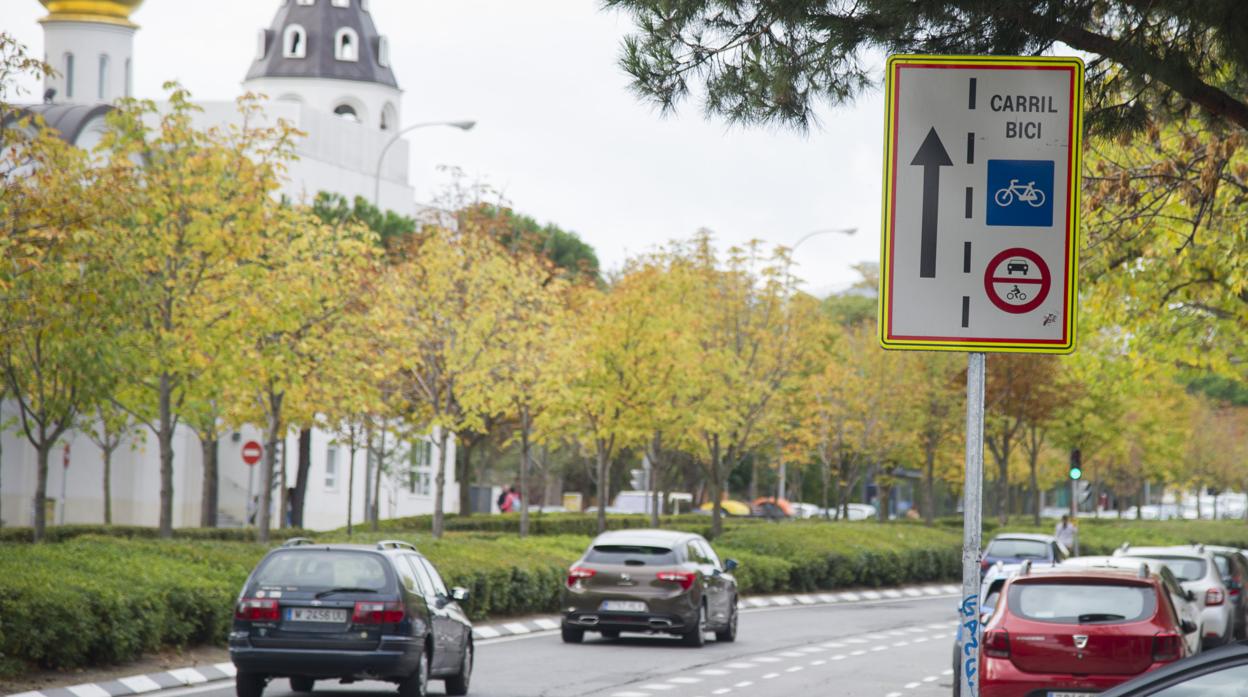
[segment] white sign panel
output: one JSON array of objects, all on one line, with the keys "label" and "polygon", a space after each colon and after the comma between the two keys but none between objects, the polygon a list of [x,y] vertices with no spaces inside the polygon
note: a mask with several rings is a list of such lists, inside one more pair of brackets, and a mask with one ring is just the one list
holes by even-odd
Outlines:
[{"label": "white sign panel", "polygon": [[880,301],[880,338],[884,348],[899,349],[1069,353],[1075,347],[1076,265],[1083,65],[1077,58],[894,56],[888,61],[884,201]]}]

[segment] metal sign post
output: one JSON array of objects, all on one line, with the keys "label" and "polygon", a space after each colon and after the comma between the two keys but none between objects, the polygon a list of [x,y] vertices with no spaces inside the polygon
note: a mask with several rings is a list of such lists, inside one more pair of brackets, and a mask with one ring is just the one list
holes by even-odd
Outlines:
[{"label": "metal sign post", "polygon": [[962,599],[960,607],[959,645],[961,649],[956,679],[962,683],[962,695],[978,696],[979,672],[979,649],[983,630],[979,625],[980,615],[980,554],[982,531],[983,451],[984,403],[986,372],[986,354],[981,352],[968,353],[967,386],[966,458],[964,493],[964,536],[962,554]]}]

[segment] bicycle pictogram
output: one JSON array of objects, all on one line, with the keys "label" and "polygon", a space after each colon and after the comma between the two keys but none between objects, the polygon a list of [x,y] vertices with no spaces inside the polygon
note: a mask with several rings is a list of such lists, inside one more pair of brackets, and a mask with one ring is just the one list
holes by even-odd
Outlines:
[{"label": "bicycle pictogram", "polygon": [[1010,179],[1009,185],[998,190],[993,197],[999,207],[1009,207],[1016,199],[1027,203],[1033,207],[1038,208],[1044,205],[1045,197],[1043,190],[1036,188],[1035,181],[1031,181],[1025,185],[1019,185],[1017,179]]},{"label": "bicycle pictogram", "polygon": [[1028,296],[1025,292],[1020,289],[1018,285],[1014,285],[1012,289],[1006,294],[1006,299],[1021,302],[1027,300]]}]

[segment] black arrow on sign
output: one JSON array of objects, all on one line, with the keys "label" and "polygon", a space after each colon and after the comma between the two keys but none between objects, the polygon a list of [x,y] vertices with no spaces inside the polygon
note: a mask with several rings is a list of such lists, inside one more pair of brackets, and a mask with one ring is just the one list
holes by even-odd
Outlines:
[{"label": "black arrow on sign", "polygon": [[924,167],[920,261],[920,278],[934,278],[936,273],[937,232],[939,195],[939,168],[943,166],[951,166],[952,162],[935,129],[931,128],[910,164]]}]

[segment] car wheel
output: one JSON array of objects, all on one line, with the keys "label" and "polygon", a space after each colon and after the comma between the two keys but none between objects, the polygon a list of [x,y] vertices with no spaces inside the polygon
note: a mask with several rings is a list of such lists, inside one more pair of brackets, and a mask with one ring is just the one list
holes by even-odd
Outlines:
[{"label": "car wheel", "polygon": [[237,672],[236,677],[236,691],[237,697],[261,697],[267,682],[266,676],[254,673]]},{"label": "car wheel", "polygon": [[604,639],[615,640],[620,638],[620,631],[614,630],[605,630],[600,633]]},{"label": "car wheel", "polygon": [[422,655],[415,672],[399,682],[398,687],[399,697],[425,697],[428,693],[428,682],[430,666],[429,652],[425,651]]},{"label": "car wheel", "polygon": [[561,628],[562,640],[564,643],[577,644],[582,643],[584,636],[584,630],[582,629],[570,627],[565,625]]},{"label": "car wheel", "polygon": [[734,642],[737,634],[738,618],[738,611],[736,601],[734,598],[728,622],[724,629],[716,631],[716,641],[728,643]]},{"label": "car wheel", "polygon": [[703,603],[699,610],[695,627],[683,636],[683,643],[688,646],[697,647],[702,647],[705,643],[706,615],[706,607]]},{"label": "car wheel", "polygon": [[303,676],[296,676],[289,679],[292,690],[296,692],[306,693],[314,691],[315,679]]},{"label": "car wheel", "polygon": [[466,646],[459,673],[445,680],[445,690],[447,695],[456,696],[456,697],[468,694],[473,664],[473,645],[470,643]]}]

